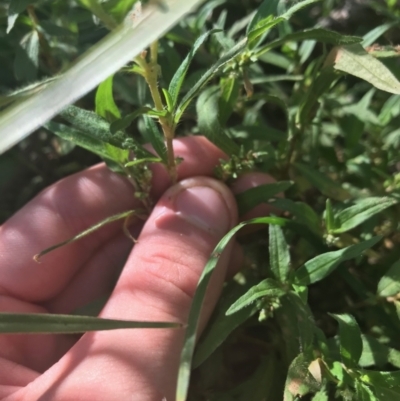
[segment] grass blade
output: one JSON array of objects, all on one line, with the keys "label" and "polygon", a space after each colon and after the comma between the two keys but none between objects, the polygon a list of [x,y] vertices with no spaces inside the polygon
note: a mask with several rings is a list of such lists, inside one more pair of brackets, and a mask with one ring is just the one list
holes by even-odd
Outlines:
[{"label": "grass blade", "polygon": [[264,217],[243,222],[234,228],[224,236],[215,248],[201,275],[193,301],[188,320],[188,326],[186,332],[184,346],[181,353],[180,365],[178,375],[177,391],[175,401],[185,401],[186,399],[189,383],[192,359],[194,350],[199,319],[203,302],[209,281],[223,251],[234,235],[243,227],[249,224],[270,224],[285,225],[287,221],[286,219],[274,217]]},{"label": "grass blade", "polygon": [[33,333],[50,334],[55,333],[59,334],[66,333],[80,333],[89,331],[106,330],[137,328],[180,328],[184,326],[180,323],[168,322],[135,321],[106,319],[90,316],[47,314],[2,313],[0,313],[0,333]]},{"label": "grass blade", "polygon": [[164,12],[156,5],[151,4],[144,9],[139,21],[134,23],[128,20],[93,47],[75,64],[64,74],[53,83],[44,88],[42,92],[36,94],[31,97],[4,110],[0,115],[0,153],[5,151],[28,135],[55,115],[62,109],[87,93],[108,77],[114,73],[131,60],[182,18],[203,0],[168,0],[168,11]]},{"label": "grass blade", "polygon": [[33,257],[36,262],[39,262],[39,259],[46,254],[56,249],[74,242],[92,233],[105,225],[121,219],[126,219],[134,215],[138,215],[141,211],[133,210],[128,210],[130,211],[123,212],[109,217],[103,220],[87,229],[76,235],[60,243],[54,245],[44,250],[37,254]]}]

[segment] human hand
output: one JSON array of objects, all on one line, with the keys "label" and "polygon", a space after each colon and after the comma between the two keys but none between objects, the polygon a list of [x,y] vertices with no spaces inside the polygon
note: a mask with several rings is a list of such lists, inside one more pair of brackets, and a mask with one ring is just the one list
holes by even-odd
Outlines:
[{"label": "human hand", "polygon": [[[170,186],[167,174],[160,165],[154,166],[153,197],[159,200],[145,224],[137,220],[130,229],[139,239],[132,252],[132,242],[123,234],[119,224],[112,224],[79,241],[43,257],[40,266],[31,259],[34,254],[52,244],[63,241],[108,216],[141,206],[127,180],[111,172],[102,164],[58,182],[41,193],[0,228],[0,311],[20,313],[69,313],[109,293],[120,273],[118,281],[100,316],[112,319],[185,322],[200,274],[216,244],[238,221],[236,204],[232,192],[223,184],[209,177],[219,159],[227,156],[203,137],[188,137],[174,141],[175,154],[185,159],[178,167],[179,180],[186,179],[164,192]],[[138,329],[87,333],[80,337],[68,335],[0,335],[0,399],[4,401],[131,400],[150,401],[173,400],[184,331],[168,329]],[[241,250],[237,243],[231,242],[223,253],[210,285],[203,309],[201,328],[205,325],[219,296],[227,271],[234,272],[241,264]],[[272,181],[267,175],[256,173],[242,178],[235,184],[237,192]],[[265,207],[257,213],[269,213]],[[121,273],[118,267],[126,263]]]}]

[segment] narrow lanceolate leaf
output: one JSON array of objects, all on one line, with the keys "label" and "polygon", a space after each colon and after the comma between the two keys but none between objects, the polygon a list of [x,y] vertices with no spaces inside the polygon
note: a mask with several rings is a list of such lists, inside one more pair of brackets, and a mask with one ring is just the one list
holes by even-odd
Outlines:
[{"label": "narrow lanceolate leaf", "polygon": [[215,29],[206,32],[197,39],[194,44],[190,51],[177,70],[174,75],[170,83],[168,90],[172,100],[173,107],[176,107],[178,97],[183,83],[192,60],[197,51],[205,41],[210,35],[221,30],[217,29]]},{"label": "narrow lanceolate leaf", "polygon": [[110,124],[105,120],[92,111],[85,110],[71,105],[61,111],[60,116],[70,123],[76,129],[83,132],[94,139],[110,144],[119,148],[133,150],[136,157],[141,158],[143,157],[148,158],[155,157],[134,139],[121,131],[118,131],[112,135],[110,128]]},{"label": "narrow lanceolate leaf", "polygon": [[199,97],[196,104],[196,108],[198,117],[198,124],[200,132],[227,154],[232,155],[239,153],[239,147],[233,140],[228,137],[220,125],[219,118],[219,93],[212,87],[205,90]]},{"label": "narrow lanceolate leaf", "polygon": [[376,43],[377,39],[387,32],[388,30],[397,25],[397,21],[392,21],[378,26],[373,29],[363,36],[362,46],[367,47],[365,46],[370,46]]},{"label": "narrow lanceolate leaf", "polygon": [[115,120],[121,117],[120,111],[115,103],[113,95],[113,81],[114,75],[112,75],[101,83],[97,89],[95,99],[95,110],[97,114],[105,119],[110,123]]},{"label": "narrow lanceolate leaf", "polygon": [[398,199],[387,197],[369,197],[361,200],[355,205],[345,209],[338,213],[335,218],[337,226],[338,227],[331,231],[334,233],[342,233],[351,230],[368,219],[395,204],[398,203]]},{"label": "narrow lanceolate leaf", "polygon": [[134,321],[117,320],[111,319],[106,319],[89,316],[69,315],[47,314],[38,314],[0,313],[0,333],[40,333],[45,334],[60,333],[80,333],[90,331],[141,328],[180,328],[184,326],[180,323],[168,322]]},{"label": "narrow lanceolate leaf", "polygon": [[272,198],[288,189],[288,188],[294,184],[290,181],[283,181],[275,183],[267,184],[252,188],[242,193],[236,195],[236,199],[238,206],[240,215],[249,211],[259,204],[262,203],[267,203]]},{"label": "narrow lanceolate leaf", "polygon": [[201,275],[193,300],[188,320],[188,324],[185,337],[184,345],[181,354],[176,394],[175,401],[184,401],[186,400],[189,383],[192,358],[196,341],[196,334],[198,330],[198,324],[203,302],[211,276],[216,266],[223,251],[233,236],[244,226],[250,224],[273,224],[284,225],[288,222],[286,219],[274,217],[264,217],[251,220],[241,223],[224,236],[215,248]]},{"label": "narrow lanceolate leaf", "polygon": [[143,106],[133,112],[128,114],[123,117],[116,120],[111,123],[110,127],[110,131],[113,135],[119,131],[120,131],[124,130],[129,127],[134,120],[143,115],[145,115],[152,112],[152,109],[149,107]]},{"label": "narrow lanceolate leaf", "polygon": [[277,207],[277,208],[288,212],[294,216],[298,222],[306,226],[311,230],[317,234],[321,234],[321,220],[318,214],[314,210],[314,209],[307,204],[302,202],[295,202],[289,199],[283,198],[274,198],[276,199],[271,199],[268,203]]},{"label": "narrow lanceolate leaf", "polygon": [[155,2],[151,2],[143,9],[142,14],[133,22],[129,16],[123,24],[92,48],[64,74],[41,92],[27,99],[4,110],[0,115],[0,153],[5,151],[16,143],[24,138],[55,115],[62,109],[87,93],[130,61],[181,19],[203,0],[167,0],[168,11],[162,10]]},{"label": "narrow lanceolate leaf", "polygon": [[334,181],[327,176],[323,173],[304,164],[296,163],[295,167],[302,175],[305,178],[314,186],[322,192],[325,195],[331,198],[339,200],[343,200],[348,199],[350,195],[338,182]]},{"label": "narrow lanceolate leaf", "polygon": [[377,294],[382,297],[388,297],[393,296],[400,293],[400,260],[395,262],[383,276],[378,283]]},{"label": "narrow lanceolate leaf", "polygon": [[[114,157],[116,153],[112,151],[113,146],[103,142],[88,135],[83,132],[63,124],[57,123],[53,121],[49,121],[43,126],[47,129],[56,135],[65,140],[70,141],[79,146],[96,154],[102,158],[106,160],[111,160],[117,163],[120,161],[120,154],[118,154],[118,158]],[[129,151],[116,148],[114,148],[125,152],[126,159],[128,157]]]},{"label": "narrow lanceolate leaf", "polygon": [[278,12],[278,5],[281,0],[264,0],[259,7],[257,11],[247,28],[247,33],[252,31],[258,26],[264,25],[264,23],[268,18],[272,16],[276,16]]},{"label": "narrow lanceolate leaf", "polygon": [[280,328],[285,345],[286,353],[286,360],[289,361],[293,360],[302,350],[305,352],[310,351],[313,344],[315,332],[315,324],[312,313],[308,305],[301,298],[297,293],[291,291],[280,298],[280,308],[276,309],[275,315]]},{"label": "narrow lanceolate leaf", "polygon": [[315,40],[319,42],[324,43],[338,45],[346,45],[350,44],[359,43],[362,41],[362,38],[353,36],[348,36],[340,34],[336,32],[320,28],[316,28],[312,29],[309,29],[302,31],[291,33],[283,37],[273,41],[265,45],[260,47],[255,50],[254,55],[257,57],[270,50],[277,47],[281,46],[286,43],[292,41]]},{"label": "narrow lanceolate leaf", "polygon": [[308,261],[296,271],[295,278],[295,283],[301,285],[308,285],[321,280],[331,273],[342,262],[353,259],[361,255],[366,250],[372,247],[381,240],[382,236],[377,236],[370,239],[354,245],[335,251],[324,253]]},{"label": "narrow lanceolate leaf", "polygon": [[226,339],[234,330],[240,326],[252,316],[259,311],[259,306],[255,303],[236,311],[236,312],[228,315],[228,311],[232,304],[252,287],[254,284],[253,280],[248,280],[246,283],[240,284],[231,279],[224,288],[210,321],[196,346],[196,351],[194,355],[192,367],[195,368],[202,364]]},{"label": "narrow lanceolate leaf", "polygon": [[144,118],[146,130],[145,133],[145,138],[153,147],[157,154],[166,165],[168,163],[167,156],[167,149],[165,144],[164,139],[159,129],[153,119],[145,115]]},{"label": "narrow lanceolate leaf", "polygon": [[273,275],[280,283],[285,283],[290,269],[290,259],[289,248],[284,236],[282,229],[278,226],[274,225],[269,225],[269,246],[270,268]]},{"label": "narrow lanceolate leaf", "polygon": [[[271,0],[264,0],[263,6],[265,3],[265,10],[259,9],[263,11],[263,17],[265,18],[260,18],[260,16],[255,15],[254,19],[250,25],[250,29],[248,29],[248,37],[249,45],[254,44],[259,37],[263,35],[269,30],[273,27],[284,21],[289,20],[296,12],[305,7],[309,5],[317,2],[322,0],[305,0],[297,2],[285,12],[281,14],[277,15],[277,3],[280,1]],[[270,7],[268,3],[272,3]]]},{"label": "narrow lanceolate leaf", "polygon": [[370,54],[359,44],[351,45],[340,47],[333,50],[332,57],[334,57],[334,67],[335,69],[358,77],[368,82],[377,88],[390,93],[400,94],[400,83],[389,69],[382,63]]},{"label": "narrow lanceolate leaf", "polygon": [[363,346],[360,329],[354,317],[348,314],[330,314],[339,324],[339,336],[340,352],[342,359],[343,363],[348,367],[354,367],[358,366],[358,362],[361,356]]},{"label": "narrow lanceolate leaf", "polygon": [[246,39],[243,39],[234,46],[231,50],[227,52],[214,64],[205,72],[193,87],[193,88],[189,90],[180,102],[176,109],[175,117],[174,121],[176,125],[180,120],[184,112],[190,103],[195,97],[199,95],[201,91],[208,81],[216,75],[223,66],[236,57],[245,49],[246,43]]},{"label": "narrow lanceolate leaf", "polygon": [[[270,278],[267,278],[258,284],[254,286],[242,296],[233,303],[229,308],[226,313],[226,315],[231,315],[263,298],[273,301],[277,300],[280,297],[285,294],[285,291],[277,281]],[[278,226],[272,225],[270,227],[276,227]]]},{"label": "narrow lanceolate leaf", "polygon": [[331,233],[335,230],[336,226],[336,223],[334,214],[331,201],[329,200],[331,199],[327,199],[326,201],[325,218],[325,222],[327,233]]},{"label": "narrow lanceolate leaf", "polygon": [[34,259],[37,263],[41,257],[63,246],[67,245],[76,241],[90,234],[104,226],[115,221],[128,218],[135,215],[139,215],[144,212],[137,210],[128,210],[130,211],[123,212],[109,217],[105,219],[76,235],[60,243],[54,245],[42,251],[34,256]]}]

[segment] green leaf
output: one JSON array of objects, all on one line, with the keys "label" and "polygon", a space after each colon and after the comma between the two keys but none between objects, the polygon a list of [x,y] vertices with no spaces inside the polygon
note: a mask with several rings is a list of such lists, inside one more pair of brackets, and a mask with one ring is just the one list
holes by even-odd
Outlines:
[{"label": "green leaf", "polygon": [[250,224],[275,224],[282,225],[286,224],[287,220],[275,217],[263,217],[243,222],[231,230],[224,236],[215,248],[201,275],[192,303],[191,309],[189,314],[187,330],[186,331],[184,345],[181,354],[176,395],[176,401],[185,401],[187,394],[191,368],[191,363],[196,341],[196,334],[198,330],[198,325],[203,302],[211,276],[216,266],[223,251],[233,236],[244,226]]},{"label": "green leaf", "polygon": [[[96,139],[91,136],[86,134],[83,132],[70,127],[63,124],[57,123],[53,121],[49,121],[43,126],[47,129],[53,133],[61,138],[72,142],[79,146],[92,152],[96,154],[102,158],[107,160],[111,160],[119,163],[121,159],[121,154],[118,153],[118,155],[111,150],[112,145],[106,146],[107,144],[100,140]],[[123,150],[126,160],[130,152],[128,150]],[[114,148],[120,150],[122,149],[116,148]]]},{"label": "green leaf", "polygon": [[311,311],[309,307],[296,292],[291,291],[280,298],[281,307],[276,310],[275,313],[285,345],[286,351],[286,361],[289,362],[294,358],[302,351],[309,352],[313,344],[315,329],[315,322]]},{"label": "green leaf", "polygon": [[329,401],[328,398],[328,396],[325,390],[320,390],[314,395],[311,401]]},{"label": "green leaf", "polygon": [[[50,85],[46,86],[42,91],[27,99],[11,106],[0,113],[0,153],[5,151],[16,143],[24,138],[55,115],[61,110],[93,89],[101,82],[121,68],[139,54],[167,30],[178,22],[187,13],[203,0],[176,0],[169,3],[167,11],[161,9],[153,2],[145,7],[141,16],[134,23],[129,19],[94,46],[86,53],[67,71]],[[141,18],[146,18],[145,24]]]},{"label": "green leaf", "polygon": [[391,401],[399,399],[400,395],[400,372],[399,370],[391,372],[380,371],[360,370],[360,377],[361,381],[373,387],[375,395],[377,400],[382,401]]},{"label": "green leaf", "polygon": [[377,399],[371,390],[370,387],[361,382],[357,380],[355,383],[357,401],[377,401]]},{"label": "green leaf", "polygon": [[115,103],[113,95],[113,81],[114,75],[112,75],[100,84],[96,92],[95,101],[95,112],[106,120],[111,123],[117,119],[120,119],[121,117],[120,111]]},{"label": "green leaf", "polygon": [[393,22],[388,22],[378,26],[374,28],[366,34],[363,37],[362,46],[365,47],[373,45],[377,40],[380,37],[390,29],[397,25],[399,23],[396,21],[391,21]]},{"label": "green leaf", "polygon": [[305,178],[314,186],[321,191],[321,193],[327,196],[327,197],[339,200],[345,200],[349,198],[350,194],[338,183],[332,180],[324,174],[317,170],[311,168],[303,164],[297,163],[293,166],[301,173],[301,175]]},{"label": "green leaf", "polygon": [[320,28],[313,28],[288,34],[265,45],[256,49],[253,56],[258,57],[267,52],[275,48],[283,45],[288,42],[296,42],[306,40],[315,40],[321,43],[331,44],[338,45],[347,45],[361,42],[362,38],[357,37],[353,36],[348,36],[332,31]]},{"label": "green leaf", "polygon": [[162,91],[167,105],[167,109],[171,114],[173,111],[174,107],[174,103],[172,97],[170,93],[167,89],[163,88],[162,87]]},{"label": "green leaf", "polygon": [[[234,314],[261,299],[266,298],[273,301],[277,300],[280,297],[285,294],[285,292],[278,282],[270,278],[267,278],[256,285],[252,287],[243,295],[232,304],[226,312],[227,316]],[[276,225],[270,225],[270,227],[277,227]]]},{"label": "green leaf", "polygon": [[332,233],[332,231],[334,231],[337,226],[334,215],[332,207],[332,204],[329,198],[326,201],[325,220],[326,229],[328,234]]},{"label": "green leaf", "polygon": [[69,333],[80,333],[90,331],[122,329],[145,328],[182,328],[182,323],[141,321],[130,321],[98,318],[98,317],[73,315],[45,314],[4,313],[0,313],[0,333]]},{"label": "green leaf", "polygon": [[379,117],[379,119],[382,125],[387,125],[394,118],[400,115],[400,96],[398,95],[393,95],[388,98],[388,99],[384,104],[381,110]]},{"label": "green leaf", "polygon": [[121,118],[111,123],[110,128],[110,132],[113,134],[117,133],[118,131],[122,131],[129,127],[134,120],[143,115],[150,114],[154,111],[149,107],[143,106],[145,107],[141,107],[133,112],[128,114]]},{"label": "green leaf", "polygon": [[302,397],[307,394],[317,391],[320,387],[320,385],[311,374],[308,369],[311,362],[304,353],[300,353],[291,363],[289,367],[286,381],[285,385],[284,396],[284,401],[294,401],[298,399],[297,397]]},{"label": "green leaf", "polygon": [[7,28],[6,33],[8,34],[12,29],[19,14],[23,12],[27,7],[29,4],[33,4],[38,0],[11,0],[8,5],[8,10],[7,14],[8,14]]},{"label": "green leaf", "polygon": [[[322,0],[306,0],[300,1],[295,4],[286,11],[284,13],[280,14],[276,11],[273,10],[272,5],[275,5],[276,0],[271,1],[265,0],[265,10],[263,13],[266,17],[258,20],[256,24],[251,23],[251,29],[247,30],[249,46],[253,47],[260,36],[264,35],[273,27],[285,21],[289,20],[292,16],[294,14],[301,9],[309,5],[317,2]],[[272,3],[269,8],[268,3]],[[273,12],[273,15],[266,13],[270,13]],[[256,19],[257,13],[255,17]]]},{"label": "green leaf", "polygon": [[281,198],[277,197],[279,198],[271,199],[268,203],[275,206],[277,208],[288,212],[292,214],[296,219],[300,223],[306,226],[316,234],[321,234],[321,220],[319,216],[307,203],[299,202],[295,202],[289,199]]},{"label": "green leaf", "polygon": [[39,60],[39,35],[37,31],[33,30],[24,37],[20,44],[20,46],[16,47],[16,57],[14,63],[14,72],[17,79],[21,81],[30,82],[30,83],[36,80],[37,76]]},{"label": "green leaf", "polygon": [[275,183],[261,185],[257,187],[252,188],[236,195],[236,199],[238,206],[240,215],[252,210],[256,206],[261,203],[266,203],[271,200],[271,198],[283,192],[294,184],[290,181],[283,181]]},{"label": "green leaf", "polygon": [[307,262],[296,271],[295,276],[295,284],[308,285],[321,280],[327,276],[343,262],[349,260],[359,257],[364,251],[372,247],[382,239],[382,236],[377,236],[370,239],[354,245],[335,251],[325,253],[317,256]]},{"label": "green leaf", "polygon": [[398,203],[398,199],[387,197],[370,197],[361,200],[355,205],[343,210],[335,216],[336,224],[336,228],[332,231],[334,234],[341,233],[351,230],[370,218],[397,203]]},{"label": "green leaf", "polygon": [[339,324],[339,332],[340,352],[343,363],[348,367],[354,367],[358,366],[358,362],[361,356],[363,346],[360,329],[354,317],[348,314],[330,314]]},{"label": "green leaf", "polygon": [[249,280],[245,283],[241,285],[232,279],[226,286],[211,318],[211,320],[204,332],[201,336],[198,344],[197,344],[192,366],[195,368],[202,364],[226,339],[232,332],[246,321],[260,309],[257,304],[253,304],[249,307],[245,307],[238,309],[233,313],[228,313],[233,303],[251,288],[253,284],[253,280]]},{"label": "green leaf", "polygon": [[363,351],[358,364],[362,367],[370,367],[374,366],[380,368],[390,363],[392,365],[397,368],[400,368],[400,351],[390,347],[386,344],[379,342],[376,338],[369,335],[362,335],[363,347]]},{"label": "green leaf", "polygon": [[151,144],[159,157],[160,157],[164,164],[168,164],[167,151],[163,136],[160,131],[153,119],[146,115],[143,116],[145,123],[145,127],[144,136],[147,142]]},{"label": "green leaf", "polygon": [[175,124],[179,122],[184,112],[190,103],[200,92],[209,80],[213,78],[219,71],[223,66],[236,57],[245,49],[246,43],[245,39],[236,44],[231,50],[222,55],[222,57],[205,72],[192,88],[188,91],[179,104],[176,109],[174,120]]},{"label": "green leaf", "polygon": [[381,278],[378,284],[377,291],[377,295],[381,297],[388,297],[396,295],[400,292],[400,260],[392,265],[389,269]]},{"label": "green leaf", "polygon": [[247,27],[246,33],[249,33],[255,29],[258,25],[264,25],[263,21],[264,21],[272,16],[276,16],[278,13],[278,5],[281,0],[264,0],[258,9],[256,13],[251,21]]},{"label": "green leaf", "polygon": [[271,272],[276,279],[281,283],[285,283],[287,279],[290,269],[290,257],[289,248],[284,236],[282,229],[279,226],[271,225],[269,227],[269,244],[270,266]]},{"label": "green leaf", "polygon": [[335,69],[358,77],[368,82],[377,88],[390,93],[396,94],[400,94],[400,83],[388,68],[382,63],[374,57],[369,54],[360,44],[354,44],[341,47],[336,49],[334,55],[334,67]]},{"label": "green leaf", "polygon": [[102,3],[104,10],[108,13],[119,23],[123,22],[124,19],[132,9],[133,5],[139,0],[109,0],[107,1]]},{"label": "green leaf", "polygon": [[308,89],[300,103],[300,106],[298,112],[298,119],[303,126],[305,126],[311,122],[314,118],[320,106],[319,100],[323,95],[329,91],[333,84],[341,75],[331,67],[324,67],[320,70],[319,70],[317,75],[313,76],[311,85]]},{"label": "green leaf", "polygon": [[188,70],[193,58],[198,50],[207,39],[211,35],[222,30],[218,29],[213,29],[202,34],[195,42],[192,48],[175,73],[171,81],[169,86],[168,91],[171,96],[173,108],[174,109],[177,103],[180,91]]},{"label": "green leaf", "polygon": [[112,30],[116,28],[117,27],[117,23],[111,15],[103,8],[103,4],[104,2],[97,0],[78,0],[80,4],[89,9],[93,15],[97,17],[104,25],[107,29]]},{"label": "green leaf", "polygon": [[39,259],[45,255],[61,247],[65,246],[69,244],[77,241],[91,234],[97,230],[105,226],[106,225],[122,219],[128,219],[129,217],[143,213],[141,210],[129,210],[109,217],[95,224],[87,229],[72,237],[62,242],[56,244],[47,248],[34,256],[33,259],[37,262],[39,262]]},{"label": "green leaf", "polygon": [[72,124],[74,128],[99,141],[105,142],[122,149],[127,149],[134,150],[136,158],[152,158],[154,156],[135,140],[132,138],[119,131],[112,135],[110,131],[110,124],[95,113],[87,110],[81,109],[75,106],[68,106],[66,109],[62,110],[60,114],[64,119]]},{"label": "green leaf", "polygon": [[198,124],[200,133],[204,135],[212,142],[221,149],[228,155],[239,154],[239,146],[225,134],[220,125],[219,120],[219,113],[218,104],[219,100],[218,93],[213,86],[203,92],[199,97],[196,104],[196,108],[198,117]]},{"label": "green leaf", "polygon": [[221,126],[225,126],[235,106],[239,93],[239,83],[237,78],[229,76],[229,77],[222,79],[220,84],[221,88],[221,95],[219,99],[219,121]]}]

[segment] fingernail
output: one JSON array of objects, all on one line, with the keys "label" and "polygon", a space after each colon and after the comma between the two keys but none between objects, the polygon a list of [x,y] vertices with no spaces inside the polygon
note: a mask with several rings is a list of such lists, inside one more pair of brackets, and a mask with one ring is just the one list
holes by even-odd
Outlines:
[{"label": "fingernail", "polygon": [[192,224],[206,231],[214,234],[218,236],[223,236],[231,228],[232,220],[230,211],[222,193],[213,188],[205,186],[192,186],[180,192],[175,199],[174,206],[176,214]]}]

